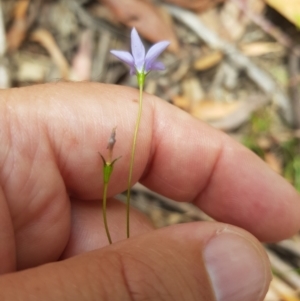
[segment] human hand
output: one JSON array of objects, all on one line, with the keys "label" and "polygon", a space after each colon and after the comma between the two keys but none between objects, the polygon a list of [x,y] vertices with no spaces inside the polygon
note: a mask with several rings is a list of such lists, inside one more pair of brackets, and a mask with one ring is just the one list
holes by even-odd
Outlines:
[{"label": "human hand", "polygon": [[228,137],[153,96],[145,95],[144,106],[133,179],[166,196],[178,201],[192,202],[222,223],[208,223],[200,222],[174,226],[154,231],[146,218],[135,210],[131,212],[132,238],[125,240],[125,207],[113,199],[108,200],[108,220],[113,241],[121,241],[108,247],[100,210],[102,163],[97,151],[105,149],[112,127],[118,126],[117,141],[114,152],[116,156],[123,155],[115,166],[108,193],[112,196],[126,189],[130,147],[137,109],[137,91],[129,88],[91,83],[56,83],[1,91],[0,116],[0,161],[1,165],[0,226],[0,300],[123,300],[151,300],[254,301],[263,300],[271,277],[269,264],[265,252],[254,236],[263,241],[276,241],[289,236],[299,230],[300,203],[298,195],[293,188],[252,153]]}]

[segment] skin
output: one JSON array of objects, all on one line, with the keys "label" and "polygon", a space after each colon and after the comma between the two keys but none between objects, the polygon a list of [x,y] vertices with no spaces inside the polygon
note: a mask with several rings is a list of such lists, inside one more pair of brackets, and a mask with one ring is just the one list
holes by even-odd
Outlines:
[{"label": "skin", "polygon": [[[270,267],[266,255],[257,240],[272,242],[291,236],[300,229],[300,207],[299,196],[292,186],[271,170],[255,155],[224,134],[193,118],[182,111],[153,96],[145,95],[143,112],[136,152],[133,182],[139,181],[151,189],[177,201],[192,202],[218,221],[214,223],[191,223],[154,231],[150,222],[141,213],[131,210],[131,226],[132,238],[125,240],[125,206],[110,197],[126,189],[132,136],[136,116],[138,91],[129,88],[91,83],[55,83],[0,91],[0,162],[1,166],[0,181],[1,185],[0,196],[0,300],[7,300],[214,300],[215,298],[201,255],[208,241],[225,229],[246,239],[258,250],[266,269]],[[117,125],[117,141],[114,151],[115,156],[123,156],[115,165],[108,192],[108,221],[113,241],[118,243],[108,246],[101,215],[102,163],[98,151],[104,152],[111,129]],[[270,279],[266,275],[265,293]],[[137,281],[141,275],[146,281]]]}]

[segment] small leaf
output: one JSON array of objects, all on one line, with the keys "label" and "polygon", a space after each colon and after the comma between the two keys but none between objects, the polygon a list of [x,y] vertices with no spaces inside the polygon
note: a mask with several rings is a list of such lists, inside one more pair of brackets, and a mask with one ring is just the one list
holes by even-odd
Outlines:
[{"label": "small leaf", "polygon": [[104,167],[106,165],[106,161],[100,152],[99,153],[100,157],[101,156],[103,163]]},{"label": "small leaf", "polygon": [[103,167],[104,183],[108,184],[110,179],[110,177],[112,173],[113,169],[113,165],[111,164],[104,163],[106,164]]},{"label": "small leaf", "polygon": [[112,161],[111,165],[114,165],[116,161],[120,159],[121,157],[121,156],[117,158]]}]

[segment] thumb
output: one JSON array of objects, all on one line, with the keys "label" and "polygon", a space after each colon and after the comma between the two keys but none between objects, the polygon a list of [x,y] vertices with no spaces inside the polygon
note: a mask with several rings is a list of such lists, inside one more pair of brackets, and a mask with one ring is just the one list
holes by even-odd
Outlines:
[{"label": "thumb", "polygon": [[69,301],[109,300],[113,301],[124,300],[168,300],[235,301],[262,301],[271,278],[269,264],[266,255],[258,241],[248,233],[238,228],[218,223],[191,223],[167,228],[150,232],[144,235],[120,242],[111,246],[62,261],[45,265],[13,274],[8,274],[0,277],[0,300],[64,300]]}]

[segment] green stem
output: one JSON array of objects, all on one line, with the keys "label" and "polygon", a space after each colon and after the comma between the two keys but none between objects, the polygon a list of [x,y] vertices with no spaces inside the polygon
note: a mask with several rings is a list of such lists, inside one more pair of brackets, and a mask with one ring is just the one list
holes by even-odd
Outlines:
[{"label": "green stem", "polygon": [[108,183],[104,183],[103,198],[103,217],[105,229],[108,240],[111,245],[112,243],[111,237],[110,235],[107,222],[106,209],[107,197],[107,193]]},{"label": "green stem", "polygon": [[131,186],[132,178],[135,153],[137,141],[137,136],[141,118],[142,108],[143,85],[143,83],[139,83],[139,107],[137,119],[135,127],[133,142],[132,147],[131,157],[129,170],[128,185],[127,195],[126,208],[126,212],[127,238],[131,237],[130,236],[130,225],[129,220],[130,216],[130,206]]}]

